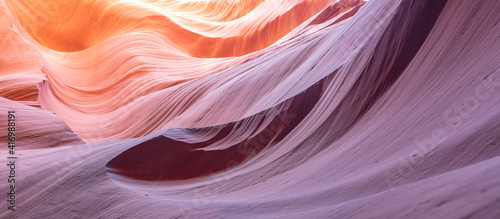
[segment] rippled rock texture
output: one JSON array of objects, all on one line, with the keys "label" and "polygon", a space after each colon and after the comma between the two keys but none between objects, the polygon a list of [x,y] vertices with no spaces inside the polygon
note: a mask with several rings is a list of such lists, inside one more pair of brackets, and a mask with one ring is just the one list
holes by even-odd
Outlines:
[{"label": "rippled rock texture", "polygon": [[[4,0],[0,2],[0,100],[2,165],[8,164],[8,111],[16,111],[16,211],[2,209],[0,218],[497,218],[500,214],[500,18],[500,2],[495,0],[110,0]],[[2,191],[9,192],[8,167],[0,175]]]}]

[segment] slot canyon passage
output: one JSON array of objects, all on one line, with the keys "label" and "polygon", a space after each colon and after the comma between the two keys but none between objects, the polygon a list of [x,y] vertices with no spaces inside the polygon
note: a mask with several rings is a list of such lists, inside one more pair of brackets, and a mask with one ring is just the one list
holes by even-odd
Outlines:
[{"label": "slot canyon passage", "polygon": [[500,218],[500,0],[98,0],[0,0],[0,147],[2,207],[1,218]]}]

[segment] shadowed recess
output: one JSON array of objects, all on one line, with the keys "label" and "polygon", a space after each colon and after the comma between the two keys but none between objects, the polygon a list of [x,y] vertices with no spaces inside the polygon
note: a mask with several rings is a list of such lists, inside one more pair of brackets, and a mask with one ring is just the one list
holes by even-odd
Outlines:
[{"label": "shadowed recess", "polygon": [[[301,93],[280,104],[281,110],[268,122],[265,118],[269,112],[265,111],[245,119],[219,126],[196,129],[187,129],[183,138],[190,139],[190,135],[201,132],[206,133],[214,129],[217,134],[208,140],[188,143],[183,141],[175,140],[166,136],[161,136],[151,139],[125,151],[108,162],[106,166],[109,174],[116,174],[138,180],[180,180],[205,176],[231,168],[253,157],[266,148],[275,144],[287,136],[309,113],[314,107],[321,95],[326,78]],[[231,145],[216,145],[223,140],[233,137],[234,133],[240,133],[241,129],[250,129],[242,124],[249,120],[254,120],[259,117],[263,118],[261,124],[267,122],[264,129],[257,129],[253,132],[246,135],[249,137],[238,143]],[[226,149],[214,150],[203,150],[211,146],[222,147]]]}]

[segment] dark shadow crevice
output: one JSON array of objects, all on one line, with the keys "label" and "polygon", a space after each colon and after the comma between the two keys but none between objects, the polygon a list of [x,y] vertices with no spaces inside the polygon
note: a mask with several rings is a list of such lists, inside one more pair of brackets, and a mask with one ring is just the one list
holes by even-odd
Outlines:
[{"label": "dark shadow crevice", "polygon": [[[279,142],[289,134],[311,111],[322,95],[325,78],[305,91],[274,107],[282,110],[278,112],[269,112],[272,108],[242,120],[222,125],[197,129],[178,129],[184,134],[183,139],[189,139],[189,135],[193,135],[193,139],[199,139],[199,133],[214,131],[218,133],[207,140],[194,143],[188,143],[164,136],[155,137],[125,151],[108,162],[106,166],[108,173],[120,175],[131,179],[152,181],[161,180],[181,180],[205,176],[231,168],[253,157],[266,148]],[[236,133],[241,133],[247,131],[248,138],[232,145],[217,145],[225,142],[224,139],[231,138]],[[251,129],[243,124],[248,120],[256,121],[261,120],[253,130],[240,130],[243,129]],[[226,148],[227,149],[208,150],[204,149],[213,146]],[[264,124],[265,128],[259,130],[258,126]],[[265,118],[270,115],[275,118]]]}]

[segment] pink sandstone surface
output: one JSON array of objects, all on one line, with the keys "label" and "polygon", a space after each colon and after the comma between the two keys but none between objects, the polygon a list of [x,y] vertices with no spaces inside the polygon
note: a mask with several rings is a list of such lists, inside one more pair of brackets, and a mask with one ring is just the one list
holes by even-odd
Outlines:
[{"label": "pink sandstone surface", "polygon": [[0,5],[0,131],[1,192],[9,190],[7,117],[10,110],[16,111],[16,211],[8,210],[5,200],[0,218],[500,218],[500,0],[490,0],[140,0],[1,0]]}]

